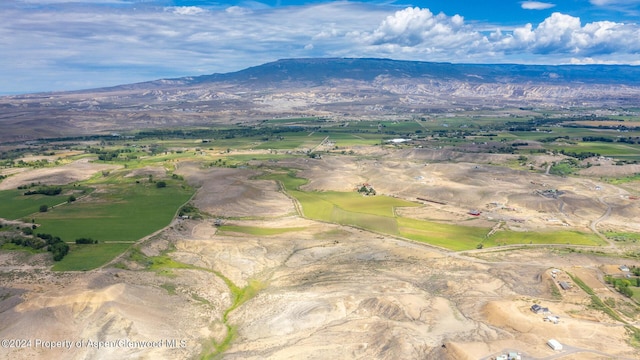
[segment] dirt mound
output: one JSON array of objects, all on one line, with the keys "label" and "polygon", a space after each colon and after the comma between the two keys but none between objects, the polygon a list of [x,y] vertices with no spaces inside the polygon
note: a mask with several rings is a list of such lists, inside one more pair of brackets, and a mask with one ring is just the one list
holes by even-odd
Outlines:
[{"label": "dirt mound", "polygon": [[193,201],[194,205],[200,209],[215,216],[226,217],[277,217],[294,213],[295,209],[290,199],[279,191],[279,187],[276,182],[268,180],[251,180],[251,177],[258,175],[257,171],[242,169],[218,168],[200,169],[198,164],[189,163],[181,164],[177,172],[185,177],[190,183],[200,187]]},{"label": "dirt mound", "polygon": [[[141,356],[163,358],[185,357],[196,354],[200,348],[195,340],[201,336],[199,325],[206,328],[207,324],[197,320],[187,313],[177,297],[171,297],[164,294],[162,289],[126,284],[114,284],[94,289],[86,289],[86,284],[69,284],[66,289],[48,291],[38,295],[32,293],[21,303],[4,313],[0,334],[1,338],[13,338],[19,334],[29,334],[21,337],[32,339],[32,347],[9,349],[4,355],[14,358],[49,358],[62,357],[70,359],[98,358],[103,359],[113,359],[132,358]],[[167,345],[166,340],[183,339],[191,344],[189,348]],[[68,342],[65,348],[49,349],[42,343],[49,342]],[[132,342],[149,342],[156,342],[156,346],[132,345]],[[188,318],[192,327],[188,329],[185,322]],[[167,313],[168,307],[174,308],[173,312]],[[111,343],[99,343],[107,341]]]},{"label": "dirt mound", "polygon": [[393,302],[393,299],[375,298],[370,298],[360,302],[358,310],[363,316],[377,316],[396,321],[404,321],[409,320],[401,307]]}]

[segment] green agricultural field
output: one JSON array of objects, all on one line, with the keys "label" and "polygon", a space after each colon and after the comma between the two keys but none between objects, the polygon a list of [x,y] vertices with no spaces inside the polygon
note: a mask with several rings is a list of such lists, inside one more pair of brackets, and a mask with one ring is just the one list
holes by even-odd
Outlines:
[{"label": "green agricultural field", "polygon": [[306,131],[302,132],[287,132],[279,133],[268,140],[262,142],[253,148],[258,149],[269,149],[284,150],[286,149],[291,150],[301,148],[312,148],[320,144],[321,142],[327,135],[323,133],[315,132],[309,132]]},{"label": "green agricultural field", "polygon": [[330,141],[334,142],[337,147],[365,146],[369,146],[373,145],[380,144],[383,138],[382,134],[377,134],[361,133],[357,134],[346,132],[339,131],[337,129],[330,131],[329,140]]},{"label": "green agricultural field", "polygon": [[406,218],[398,218],[399,231],[402,236],[413,240],[424,242],[451,250],[458,251],[475,249],[479,243],[482,243],[486,235],[490,229],[486,228],[437,223],[428,221]]},{"label": "green agricultural field", "polygon": [[333,209],[335,204],[322,199],[312,192],[306,192],[297,190],[293,190],[288,193],[296,198],[301,205],[304,216],[312,219],[330,222],[332,218]]},{"label": "green agricultural field", "polygon": [[489,246],[521,244],[566,244],[575,245],[600,246],[605,244],[599,237],[594,234],[575,231],[557,231],[535,232],[499,231],[489,237],[482,243],[485,247]]},{"label": "green agricultural field", "polygon": [[372,231],[394,235],[399,235],[397,218],[360,212],[354,212],[348,211],[334,205],[330,217],[330,222],[354,226]]},{"label": "green agricultural field", "polygon": [[293,137],[295,138],[275,139],[263,141],[258,145],[253,148],[258,149],[291,150],[301,148],[309,148],[317,145],[323,139],[319,139],[313,138],[306,139],[299,137]]},{"label": "green agricultural field", "polygon": [[291,195],[297,198],[301,205],[305,216],[313,219],[332,222],[337,222],[347,224],[353,221],[352,225],[360,225],[371,222],[354,220],[360,217],[368,217],[375,216],[376,219],[383,218],[395,218],[393,209],[396,207],[419,206],[418,204],[386,196],[363,196],[356,192],[313,192],[291,191]]},{"label": "green agricultural field", "polygon": [[640,288],[638,287],[631,287],[633,294],[632,298],[636,303],[640,304]]},{"label": "green agricultural field", "polygon": [[99,243],[101,244],[81,245],[70,245],[70,252],[60,261],[55,263],[52,270],[57,271],[83,271],[97,268],[107,263],[128,249],[133,244],[129,243]]},{"label": "green agricultural field", "polygon": [[575,148],[571,151],[582,152],[592,152],[597,153],[604,156],[610,156],[614,157],[621,156],[640,156],[640,146],[636,145],[632,145],[621,143],[612,143],[590,142],[579,142]]},{"label": "green agricultural field", "polygon": [[132,241],[137,240],[169,224],[179,207],[183,205],[192,195],[194,190],[190,188],[184,188],[181,182],[167,180],[167,187],[158,189],[153,183],[137,183],[132,182],[108,186],[105,190],[95,192],[83,200],[61,206],[46,213],[40,213],[35,216],[36,222],[42,225],[38,228],[38,233],[46,233],[61,237],[65,241],[73,241],[77,238],[83,237],[96,239],[100,241]]},{"label": "green agricultural field", "polygon": [[393,209],[396,207],[414,207],[419,206],[419,204],[383,195],[379,196],[364,196],[356,192],[346,192],[325,191],[321,192],[309,192],[306,194],[311,194],[348,212],[361,213],[376,215],[386,217],[395,217]]},{"label": "green agricultural field", "polygon": [[67,202],[68,195],[61,195],[49,196],[37,194],[35,195],[23,195],[26,190],[6,190],[4,191],[0,191],[0,217],[13,220],[22,218],[38,213],[41,205],[46,205],[50,207],[56,205]]}]

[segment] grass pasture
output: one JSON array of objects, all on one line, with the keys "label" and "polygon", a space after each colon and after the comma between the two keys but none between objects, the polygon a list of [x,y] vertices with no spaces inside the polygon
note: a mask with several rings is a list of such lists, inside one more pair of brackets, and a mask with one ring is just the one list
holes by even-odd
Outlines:
[{"label": "grass pasture", "polygon": [[396,218],[367,213],[348,211],[336,206],[332,209],[330,221],[336,223],[354,226],[366,229],[373,231],[395,235],[399,234],[398,231],[398,224]]},{"label": "grass pasture", "polygon": [[107,263],[128,249],[133,243],[98,243],[100,244],[82,245],[70,245],[70,252],[60,261],[55,263],[52,270],[57,271],[83,271],[97,268]]},{"label": "grass pasture", "polygon": [[152,184],[136,183],[128,183],[110,186],[107,191],[97,191],[91,194],[88,198],[65,205],[45,213],[40,213],[35,217],[40,226],[37,232],[53,234],[60,237],[65,241],[71,241],[81,237],[92,238],[101,241],[135,241],[167,225],[173,217],[177,209],[187,201],[193,193],[193,189],[184,189],[176,182],[168,182],[167,188],[157,188]]},{"label": "grass pasture", "polygon": [[356,134],[336,132],[330,134],[329,140],[335,143],[336,146],[340,147],[363,146],[372,146],[381,143],[383,137],[379,134],[365,134],[367,133]]},{"label": "grass pasture", "polygon": [[480,227],[461,226],[457,225],[439,223],[407,218],[398,218],[399,231],[402,236],[410,239],[438,246],[451,250],[458,251],[475,249],[477,245],[483,241],[489,229]]},{"label": "grass pasture", "polygon": [[594,234],[578,232],[579,231],[561,231],[535,232],[501,231],[497,232],[483,242],[484,247],[503,245],[526,244],[565,244],[591,246],[601,246],[606,244],[598,237]]},{"label": "grass pasture", "polygon": [[26,190],[7,190],[3,191],[0,191],[0,217],[12,220],[19,219],[39,212],[39,207],[42,205],[46,205],[50,207],[56,205],[63,203],[67,201],[68,195],[61,195],[49,196],[37,194],[35,195],[23,195]]}]

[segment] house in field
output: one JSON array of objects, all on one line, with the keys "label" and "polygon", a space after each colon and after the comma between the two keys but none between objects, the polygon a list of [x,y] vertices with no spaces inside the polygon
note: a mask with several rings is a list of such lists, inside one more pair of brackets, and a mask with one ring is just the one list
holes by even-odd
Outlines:
[{"label": "house in field", "polygon": [[571,289],[571,285],[568,282],[564,281],[560,281],[559,283],[560,287],[564,290],[569,290]]},{"label": "house in field", "polygon": [[620,265],[619,268],[620,271],[625,272],[629,272],[630,270],[628,266],[624,265]]},{"label": "house in field", "polygon": [[530,307],[531,311],[537,314],[545,314],[549,312],[549,310],[547,307],[543,307],[537,304],[535,304]]}]

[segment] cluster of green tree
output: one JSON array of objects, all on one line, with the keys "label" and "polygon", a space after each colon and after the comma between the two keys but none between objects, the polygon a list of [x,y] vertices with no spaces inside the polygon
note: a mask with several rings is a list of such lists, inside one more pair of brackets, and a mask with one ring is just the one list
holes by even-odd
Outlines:
[{"label": "cluster of green tree", "polygon": [[26,147],[18,147],[8,150],[0,151],[0,167],[11,167],[20,165],[23,166],[40,164],[44,165],[49,162],[46,160],[41,160],[37,162],[16,162],[15,160],[29,154],[38,155],[51,156],[55,155],[55,151],[51,150],[70,149],[70,144],[60,145],[51,145],[50,142],[60,141],[57,139],[47,140],[47,143],[39,144],[39,148],[36,148],[31,145],[27,145]]},{"label": "cluster of green tree", "polygon": [[583,137],[582,140],[584,142],[607,142],[611,143],[615,140],[609,137],[599,136],[586,136],[588,137]]},{"label": "cluster of green tree", "polygon": [[514,147],[510,146],[503,146],[499,147],[496,147],[488,150],[485,152],[492,153],[513,154],[515,154],[518,149]]},{"label": "cluster of green tree", "polygon": [[221,167],[226,167],[227,163],[226,160],[221,159],[217,159],[216,161],[210,163],[209,166],[214,167],[212,166]]},{"label": "cluster of green tree", "polygon": [[619,165],[617,166],[628,164],[637,164],[639,163],[638,160],[630,160],[624,159],[622,160],[617,160],[615,163],[615,165]]},{"label": "cluster of green tree", "polygon": [[32,182],[33,183],[21,185],[17,187],[18,190],[22,190],[32,188],[38,186],[42,185],[41,184],[40,182],[36,183]]},{"label": "cluster of green tree", "polygon": [[33,234],[33,230],[37,228],[37,227],[35,224],[31,227],[25,227],[21,229],[22,233],[26,235],[31,235]]},{"label": "cluster of green tree", "polygon": [[79,238],[75,240],[76,245],[77,244],[98,244],[98,240],[95,240],[91,238]]},{"label": "cluster of green tree", "polygon": [[7,150],[0,152],[0,158],[4,162],[0,163],[0,164],[5,165],[5,162],[11,164],[13,164],[15,159],[25,156],[28,152],[33,151],[29,148],[23,148],[16,148]]},{"label": "cluster of green tree", "polygon": [[503,128],[509,131],[514,131],[524,132],[537,131],[539,127],[555,125],[568,121],[574,120],[576,119],[556,118],[536,117],[524,122],[520,121],[506,122],[503,124]]},{"label": "cluster of green tree", "polygon": [[621,138],[617,138],[617,141],[622,143],[633,144],[640,144],[640,137],[619,137]]},{"label": "cluster of green tree", "polygon": [[52,196],[59,195],[62,191],[62,187],[48,186],[44,186],[46,187],[41,187],[37,189],[24,192],[24,195],[32,195],[39,194],[48,196]]},{"label": "cluster of green tree", "polygon": [[44,159],[35,160],[31,161],[25,161],[21,159],[16,162],[14,162],[13,166],[20,167],[21,167],[42,168],[47,166],[51,163],[48,160]]},{"label": "cluster of green tree", "polygon": [[46,250],[52,253],[54,261],[59,261],[67,255],[69,251],[69,245],[63,242],[59,237],[48,234],[37,234],[36,237],[16,237],[11,240],[12,243],[20,246],[27,247],[37,250],[42,249],[46,247]]},{"label": "cluster of green tree", "polygon": [[[606,124],[591,125],[582,123],[580,124],[563,124],[564,127],[579,128],[605,129],[612,130],[628,131],[629,130],[636,130],[640,129],[640,126],[635,126],[621,125],[623,124],[617,125],[604,125]],[[609,121],[613,121],[615,120],[607,119]],[[621,122],[623,120],[616,120]]]},{"label": "cluster of green tree", "polygon": [[[99,160],[106,161],[111,161],[115,160],[119,158],[120,154],[125,153],[132,153],[134,150],[130,148],[123,148],[119,149],[107,150],[100,148],[87,147],[85,150],[86,153],[97,154]],[[134,155],[128,155],[126,159],[134,159],[137,157]]]},{"label": "cluster of green tree", "polygon": [[202,219],[202,214],[201,214],[199,209],[193,205],[189,203],[181,207],[178,214],[179,217],[185,217],[187,216],[192,219]]},{"label": "cluster of green tree", "polygon": [[376,192],[374,188],[370,186],[364,185],[358,189],[358,192],[364,195],[376,195]]},{"label": "cluster of green tree", "polygon": [[561,176],[565,176],[569,175],[573,173],[577,167],[571,160],[572,160],[576,161],[573,159],[569,159],[564,161],[558,162],[554,162],[550,168],[549,171],[550,174]]},{"label": "cluster of green tree", "polygon": [[563,149],[559,151],[560,154],[574,158],[579,160],[583,160],[592,157],[600,156],[600,154],[592,152],[577,152],[567,151]]},{"label": "cluster of green tree", "polygon": [[540,139],[539,141],[543,143],[550,143],[555,141],[559,139],[563,139],[568,140],[570,139],[569,136],[558,136],[554,137],[548,137]]},{"label": "cluster of green tree", "polygon": [[458,130],[436,129],[431,132],[433,137],[454,138],[464,138],[470,136],[486,136],[488,137],[497,136],[497,134],[491,133],[477,133],[472,131],[464,130],[465,131]]},{"label": "cluster of green tree", "polygon": [[311,131],[319,130],[321,127],[306,127],[291,125],[286,126],[278,126],[274,127],[264,126],[252,126],[222,129],[168,129],[148,130],[142,131],[137,134],[137,138],[150,138],[169,139],[173,138],[188,139],[232,139],[238,137],[260,137],[269,139],[278,134],[294,132]]},{"label": "cluster of green tree", "polygon": [[615,278],[609,275],[605,276],[605,282],[614,286],[615,289],[622,294],[628,297],[632,297],[634,295],[634,291],[630,288],[633,286],[636,287],[640,287],[640,278],[627,278],[629,279],[621,278]]},{"label": "cluster of green tree", "polygon": [[587,142],[605,142],[610,143],[617,142],[629,144],[639,144],[640,142],[640,137],[616,137],[616,138],[601,136],[588,136],[582,138],[582,141]]}]

